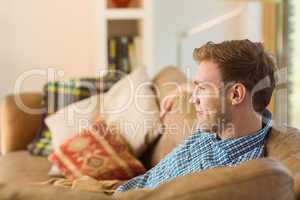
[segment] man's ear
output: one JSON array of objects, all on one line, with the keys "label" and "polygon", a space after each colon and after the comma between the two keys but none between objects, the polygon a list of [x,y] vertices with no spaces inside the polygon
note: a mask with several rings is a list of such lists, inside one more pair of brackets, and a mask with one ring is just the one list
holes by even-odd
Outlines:
[{"label": "man's ear", "polygon": [[231,87],[230,92],[230,98],[232,105],[238,105],[244,101],[246,97],[246,87],[241,83],[236,83]]}]

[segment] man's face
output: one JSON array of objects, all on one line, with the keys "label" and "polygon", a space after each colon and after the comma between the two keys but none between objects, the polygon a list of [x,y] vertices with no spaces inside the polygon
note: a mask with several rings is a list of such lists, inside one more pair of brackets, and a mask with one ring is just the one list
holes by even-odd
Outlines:
[{"label": "man's face", "polygon": [[211,61],[202,61],[198,67],[195,75],[194,82],[194,87],[192,96],[191,101],[194,105],[196,109],[198,121],[198,127],[204,131],[214,131],[220,123],[219,123],[223,116],[221,110],[223,98],[222,97],[221,90],[223,86],[222,83],[222,79],[220,71],[217,64]]}]

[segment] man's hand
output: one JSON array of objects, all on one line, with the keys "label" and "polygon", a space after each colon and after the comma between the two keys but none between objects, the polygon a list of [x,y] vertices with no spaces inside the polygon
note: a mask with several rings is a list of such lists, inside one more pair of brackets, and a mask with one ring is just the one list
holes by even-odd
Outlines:
[{"label": "man's hand", "polygon": [[178,92],[174,92],[174,95],[173,93],[165,97],[162,101],[161,109],[160,114],[160,118],[162,122],[167,113],[171,111],[173,107],[175,98],[178,94],[175,94]]},{"label": "man's hand", "polygon": [[190,83],[187,83],[180,85],[168,95],[161,101],[161,106],[160,117],[161,121],[163,121],[166,115],[173,109],[174,105],[174,104],[176,97],[180,96],[181,93],[186,92],[191,92],[192,90],[191,84]]}]

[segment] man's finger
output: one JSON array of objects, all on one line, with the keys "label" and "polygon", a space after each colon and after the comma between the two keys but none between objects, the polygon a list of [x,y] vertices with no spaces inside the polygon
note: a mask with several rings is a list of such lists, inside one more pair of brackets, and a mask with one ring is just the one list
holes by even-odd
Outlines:
[{"label": "man's finger", "polygon": [[166,101],[161,110],[160,114],[160,118],[163,119],[168,112],[172,109],[173,105],[174,104],[173,99],[168,99],[168,101]]}]

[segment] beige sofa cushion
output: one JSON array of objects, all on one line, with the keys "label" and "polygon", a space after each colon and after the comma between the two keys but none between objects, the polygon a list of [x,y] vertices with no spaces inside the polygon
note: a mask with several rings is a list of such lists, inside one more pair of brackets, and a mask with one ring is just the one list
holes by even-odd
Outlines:
[{"label": "beige sofa cushion", "polygon": [[4,181],[7,182],[21,183],[26,184],[31,182],[35,182],[44,181],[50,178],[47,175],[50,168],[51,164],[47,159],[48,158],[34,156],[30,155],[27,151],[20,151],[16,152],[12,152],[0,157],[0,182]]},{"label": "beige sofa cushion", "polygon": [[[164,123],[166,127],[165,131],[152,147],[143,157],[144,162],[146,163],[148,167],[152,167],[155,165],[168,153],[179,143],[186,137],[191,134],[191,130],[193,126],[194,122],[195,113],[194,108],[190,103],[186,103],[189,97],[189,93],[184,93],[177,97],[175,100],[174,110],[164,118]],[[169,66],[160,71],[160,73],[153,78],[153,83],[160,106],[166,96],[178,89],[182,85],[187,83],[187,79],[184,73],[177,67],[173,66]]]},{"label": "beige sofa cushion", "polygon": [[[1,141],[0,139],[1,153],[4,154],[18,150],[23,150],[27,148],[28,143],[33,140],[39,128],[41,120],[41,115],[25,112],[24,107],[35,110],[43,108],[41,103],[42,99],[42,95],[39,93],[23,93],[18,95],[9,95],[4,98],[1,102],[0,113],[0,123]],[[19,98],[19,99],[23,105],[17,104],[15,100]]]},{"label": "beige sofa cushion", "polygon": [[69,105],[61,109],[54,114],[51,115],[46,118],[45,121],[48,127],[51,132],[52,138],[52,146],[54,150],[57,150],[65,141],[81,131],[83,129],[88,128],[91,123],[95,120],[98,115],[99,117],[100,109],[99,105],[100,101],[102,95],[95,95],[85,99]]},{"label": "beige sofa cushion", "polygon": [[267,140],[266,149],[266,156],[275,159],[279,161],[287,167],[291,172],[295,182],[294,189],[296,193],[297,199],[300,199],[300,133],[299,129],[288,127],[282,127],[274,126],[272,130],[268,136]]},{"label": "beige sofa cushion", "polygon": [[25,184],[13,184],[5,182],[0,181],[0,199],[3,200],[113,200],[112,197],[100,193],[92,192],[88,192],[77,190],[65,189],[65,188],[49,186],[45,186],[29,184],[23,185]]},{"label": "beige sofa cushion", "polygon": [[151,157],[151,166],[155,165],[167,154],[172,151],[174,147],[176,147],[180,143],[187,137],[191,135],[195,129],[197,120],[196,118],[196,114],[194,106],[188,102],[189,97],[190,99],[191,93],[184,92],[174,99],[173,109],[165,116],[164,121],[165,129],[161,137],[157,142],[153,150]]},{"label": "beige sofa cushion", "polygon": [[246,162],[236,167],[228,167],[211,169],[206,171],[191,174],[184,176],[178,177],[171,181],[163,184],[157,188],[153,190],[138,189],[112,196],[107,196],[100,193],[88,192],[60,188],[49,186],[34,186],[30,184],[7,184],[0,180],[0,197],[9,200],[40,200],[44,199],[51,200],[63,200],[67,199],[78,200],[103,200],[107,199],[114,200],[148,200],[152,199],[159,200],[193,200],[197,199],[206,200],[276,200],[295,200],[293,188],[293,180],[288,170],[280,163],[276,161],[268,159],[259,159]]},{"label": "beige sofa cushion", "polygon": [[153,82],[154,87],[156,91],[157,97],[160,104],[162,100],[174,90],[179,87],[179,85],[186,83],[187,81],[186,75],[181,71],[179,67],[173,66],[168,66],[163,69],[154,77]]},{"label": "beige sofa cushion", "polygon": [[175,178],[171,181],[163,184],[154,190],[134,190],[116,195],[117,198],[135,200],[148,200],[152,199],[159,200],[192,200],[196,199],[203,200],[295,200],[295,195],[293,189],[293,180],[288,170],[279,162],[268,159],[260,159],[256,160],[252,160],[235,167],[225,167],[212,169]]}]

